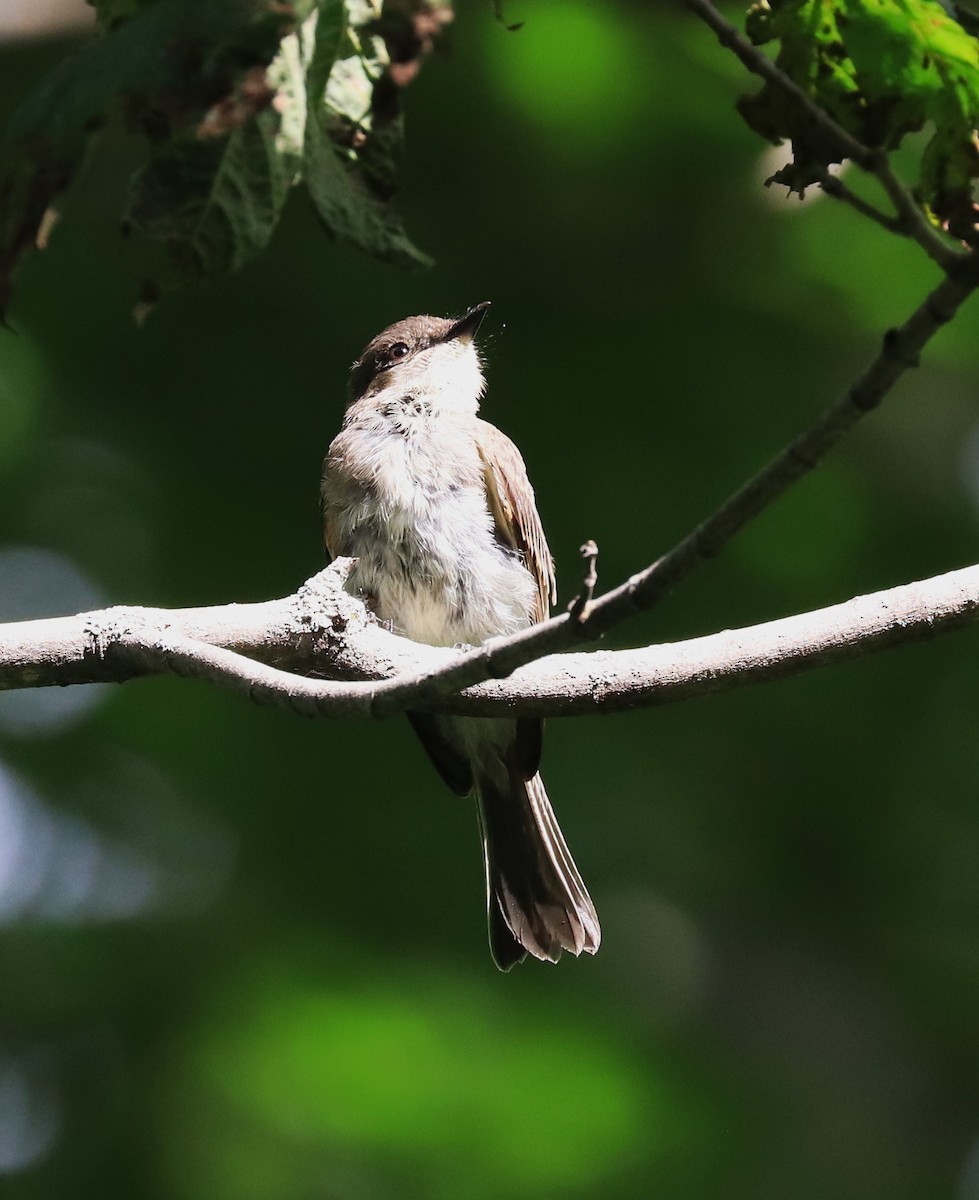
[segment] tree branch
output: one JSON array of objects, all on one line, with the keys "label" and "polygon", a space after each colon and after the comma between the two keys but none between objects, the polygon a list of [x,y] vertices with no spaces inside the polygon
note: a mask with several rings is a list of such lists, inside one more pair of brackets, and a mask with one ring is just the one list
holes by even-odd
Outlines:
[{"label": "tree branch", "polygon": [[570,654],[542,659],[505,681],[486,681],[460,695],[445,696],[444,688],[455,684],[460,666],[490,650],[500,656],[521,634],[469,652],[424,646],[390,633],[371,619],[361,603],[341,590],[350,560],[338,560],[290,597],[265,603],[179,610],[117,608],[76,616],[0,625],[0,688],[122,680],[152,673],[172,673],[202,678],[230,688],[254,701],[278,704],[305,715],[374,717],[427,706],[473,716],[564,716],[649,707],[779,678],[960,629],[979,620],[979,565],[863,597],[832,607],[744,629],[644,649]]}]

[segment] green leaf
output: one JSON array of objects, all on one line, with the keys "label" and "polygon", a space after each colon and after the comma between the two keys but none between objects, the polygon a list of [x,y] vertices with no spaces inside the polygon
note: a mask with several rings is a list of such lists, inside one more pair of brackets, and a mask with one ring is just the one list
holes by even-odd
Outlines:
[{"label": "green leaf", "polygon": [[[384,37],[378,34],[381,0],[117,0],[92,0],[104,34],[57,68],[15,114],[6,131],[0,163],[0,320],[6,307],[14,266],[33,243],[53,202],[71,183],[91,136],[115,103],[123,105],[128,124],[147,139],[149,160],[134,180],[123,224],[167,245],[175,269],[171,283],[237,268],[269,244],[291,185],[304,180],[327,232],[401,266],[425,266],[430,261],[413,247],[391,206],[402,145],[399,93],[431,43],[412,34],[411,10],[385,15]],[[398,36],[399,67],[408,67],[396,81],[391,71],[384,38]]]},{"label": "green leaf", "polygon": [[403,131],[396,90],[385,77],[388,58],[383,40],[370,31],[380,15],[380,3],[373,0],[348,0],[347,8],[329,1],[322,6],[316,27],[310,69],[307,75],[307,110],[303,175],[317,213],[330,235],[358,246],[377,258],[411,269],[431,266],[431,259],[412,244],[391,205],[396,186]]},{"label": "green leaf", "polygon": [[103,29],[109,29],[126,20],[148,4],[156,2],[156,0],[87,0],[88,4],[96,10],[96,18],[98,26]]},{"label": "green leaf", "polygon": [[353,243],[379,259],[407,268],[422,268],[431,265],[431,260],[414,246],[408,238],[400,220],[387,205],[371,196],[366,186],[346,170],[334,147],[315,119],[311,118],[307,126],[306,151],[304,164],[305,180],[318,215],[329,232],[340,239]]},{"label": "green leaf", "polygon": [[56,196],[68,187],[85,151],[89,137],[100,124],[113,102],[124,96],[132,123],[158,142],[179,134],[203,117],[250,69],[270,62],[288,25],[282,13],[256,0],[158,0],[63,62],[13,115],[5,134],[0,162],[0,315],[5,311],[13,268],[22,254],[35,240],[43,218]]},{"label": "green leaf", "polygon": [[266,111],[221,139],[204,139],[188,136],[168,144],[135,179],[127,218],[133,227],[166,243],[182,276],[189,277],[222,273],[238,268],[267,246],[276,226],[292,179],[287,160],[274,146],[279,123],[274,113]]},{"label": "green leaf", "polygon": [[[924,153],[918,189],[923,202],[955,231],[974,225],[970,185],[979,172],[974,132],[979,121],[979,43],[934,0],[763,0],[749,11],[746,28],[755,44],[779,40],[778,65],[842,126],[867,146],[892,150],[909,134],[932,122],[935,131]],[[819,178],[822,169],[843,157],[832,137],[814,129],[796,103],[781,90],[767,83],[761,92],[742,101],[739,107],[750,125],[770,140],[792,139],[794,162],[776,178],[798,191]]]}]

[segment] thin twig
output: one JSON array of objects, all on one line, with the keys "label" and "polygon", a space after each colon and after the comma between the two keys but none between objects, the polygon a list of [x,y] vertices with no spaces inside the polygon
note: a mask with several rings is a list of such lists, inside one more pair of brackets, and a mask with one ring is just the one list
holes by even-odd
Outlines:
[{"label": "thin twig", "polygon": [[818,186],[829,196],[846,204],[862,215],[873,221],[889,232],[903,234],[903,229],[897,218],[883,212],[875,206],[853,192],[836,176],[827,171],[822,171]]},{"label": "thin twig", "polygon": [[875,151],[876,165],[871,168],[891,200],[898,214],[897,231],[915,242],[944,270],[948,270],[971,254],[971,250],[948,241],[931,221],[911,193],[894,172],[885,153],[881,151]]},{"label": "thin twig", "polygon": [[585,618],[593,599],[598,580],[597,569],[598,548],[595,540],[589,539],[580,548],[579,552],[586,565],[585,572],[582,583],[582,590],[567,608],[572,620],[579,622]]}]

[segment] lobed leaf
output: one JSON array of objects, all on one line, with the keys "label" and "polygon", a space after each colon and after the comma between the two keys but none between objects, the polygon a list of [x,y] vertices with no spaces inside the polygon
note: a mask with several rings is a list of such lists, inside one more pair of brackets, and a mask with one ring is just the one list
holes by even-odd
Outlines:
[{"label": "lobed leaf", "polygon": [[[976,222],[971,195],[973,179],[979,176],[976,130],[979,119],[979,42],[935,0],[762,0],[750,10],[745,28],[756,45],[778,40],[777,64],[841,125],[868,147],[892,150],[908,135],[931,123],[935,129],[923,155],[918,190],[922,202],[960,236],[969,236]],[[770,84],[738,105],[749,124],[770,141],[792,140],[794,161],[774,178],[799,191],[817,180],[829,163],[841,161],[842,153],[829,134],[815,131],[797,105],[779,89]]]},{"label": "lobed leaf", "polygon": [[[235,269],[269,244],[291,186],[303,180],[329,233],[403,267],[425,265],[429,260],[413,247],[391,207],[401,147],[399,95],[381,28],[380,0],[91,0],[103,34],[59,66],[17,110],[5,131],[0,164],[0,320],[6,310],[14,267],[40,235],[54,202],[71,185],[92,136],[115,106],[122,107],[127,121],[148,143],[148,161],[133,181],[123,224],[167,245],[177,281]],[[452,14],[439,0],[406,0],[392,29],[419,29],[416,10],[440,12],[435,28]],[[407,81],[431,43],[419,35]]]},{"label": "lobed leaf", "polygon": [[[427,267],[431,260],[414,247],[389,203],[395,190],[403,133],[395,89],[385,86],[389,59],[385,43],[371,28],[381,14],[380,0],[355,0],[347,5],[329,4],[320,12],[313,41],[311,68],[307,75],[307,109],[303,172],[315,209],[329,234],[362,247],[377,258],[408,268]],[[326,61],[332,63],[329,72],[324,69]]]}]

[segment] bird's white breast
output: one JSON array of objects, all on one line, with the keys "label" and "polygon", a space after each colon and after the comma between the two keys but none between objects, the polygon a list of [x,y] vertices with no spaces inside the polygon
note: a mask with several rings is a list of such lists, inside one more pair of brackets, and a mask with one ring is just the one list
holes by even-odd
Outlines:
[{"label": "bird's white breast", "polygon": [[483,464],[475,440],[472,419],[434,413],[428,404],[409,396],[377,406],[361,417],[354,412],[329,452],[324,480],[324,495],[328,514],[333,511],[339,551],[359,559],[347,582],[350,589],[366,594],[378,617],[409,638],[435,645],[478,644],[491,636],[513,632],[530,624],[537,586],[518,555],[499,544],[487,502]]}]

